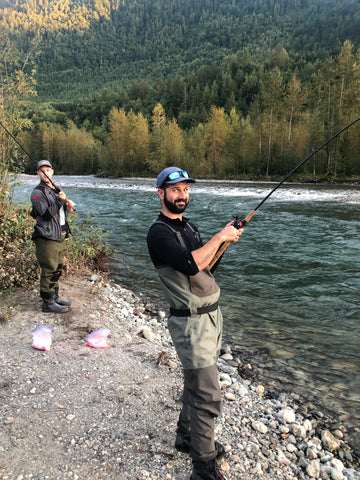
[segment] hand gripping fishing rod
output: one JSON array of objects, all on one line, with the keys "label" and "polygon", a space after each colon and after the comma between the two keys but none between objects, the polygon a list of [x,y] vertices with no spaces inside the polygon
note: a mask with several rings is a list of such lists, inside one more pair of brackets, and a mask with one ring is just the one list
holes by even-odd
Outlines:
[{"label": "hand gripping fishing rod", "polygon": [[[249,213],[243,220],[239,220],[238,216],[234,215],[233,226],[238,229],[245,227],[248,222],[249,222],[256,212],[264,203],[285,181],[299,168],[303,165],[319,151],[325,146],[349,128],[353,125],[360,120],[360,117],[358,117],[336,133],[314,150],[300,163],[278,183],[262,201],[252,210]],[[210,270],[214,266],[232,242],[227,241],[222,244],[212,260],[209,265]]]},{"label": "hand gripping fishing rod", "polygon": [[[9,131],[3,124],[0,120],[0,122],[1,127],[2,127],[5,131],[14,141],[25,153],[29,158],[32,162],[36,163],[34,159],[31,156],[25,149]],[[47,175],[43,169],[39,168],[44,175],[49,181],[53,187],[54,193],[58,194],[62,191],[60,187],[58,187],[52,179]],[[65,197],[65,201],[69,202],[69,198]],[[73,205],[74,212],[76,210]]]}]

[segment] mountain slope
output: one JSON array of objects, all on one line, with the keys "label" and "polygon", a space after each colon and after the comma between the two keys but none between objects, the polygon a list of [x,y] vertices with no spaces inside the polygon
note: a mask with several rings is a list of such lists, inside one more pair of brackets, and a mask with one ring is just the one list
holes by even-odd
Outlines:
[{"label": "mountain slope", "polygon": [[185,75],[210,62],[222,63],[227,56],[246,50],[255,58],[265,61],[276,46],[281,43],[295,62],[311,62],[335,53],[346,39],[350,39],[356,46],[360,43],[360,10],[358,0],[346,0],[342,2],[331,0],[241,0],[15,0],[0,0],[0,30],[14,40],[25,58],[31,49],[38,54],[35,59],[37,73],[39,99],[70,99],[82,97],[105,87],[119,88],[141,78],[153,82],[180,74]]}]

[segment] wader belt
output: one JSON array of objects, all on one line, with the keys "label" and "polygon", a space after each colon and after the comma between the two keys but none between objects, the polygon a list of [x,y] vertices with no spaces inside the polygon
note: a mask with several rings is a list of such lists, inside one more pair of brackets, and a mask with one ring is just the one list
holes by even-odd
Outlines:
[{"label": "wader belt", "polygon": [[183,317],[189,317],[193,315],[199,315],[207,313],[214,311],[218,309],[218,302],[215,302],[214,304],[190,310],[191,309],[179,310],[171,308],[170,309],[170,313],[172,316]]}]

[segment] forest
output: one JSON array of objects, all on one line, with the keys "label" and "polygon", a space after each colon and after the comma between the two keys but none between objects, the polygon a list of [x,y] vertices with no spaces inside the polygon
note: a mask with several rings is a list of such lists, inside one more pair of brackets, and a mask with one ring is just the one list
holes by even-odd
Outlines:
[{"label": "forest", "polygon": [[[33,174],[37,160],[44,158],[51,160],[57,173],[117,176],[152,175],[168,165],[179,164],[199,178],[277,178],[285,174],[334,133],[360,115],[360,8],[357,0],[349,0],[339,3],[332,0],[255,0],[251,2],[240,0],[60,0],[0,0],[0,121],[13,135],[17,142],[0,127],[1,161],[3,166]],[[298,174],[302,180],[352,180],[360,178],[360,126],[356,124],[318,153]]]}]

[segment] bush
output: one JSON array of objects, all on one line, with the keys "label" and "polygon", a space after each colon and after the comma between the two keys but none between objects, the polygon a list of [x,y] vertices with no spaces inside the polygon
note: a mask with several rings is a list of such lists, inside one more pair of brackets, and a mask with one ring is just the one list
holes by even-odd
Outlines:
[{"label": "bush", "polygon": [[105,232],[98,224],[95,218],[89,214],[83,222],[78,227],[77,222],[78,219],[76,214],[70,215],[70,225],[72,233],[68,242],[68,267],[76,269],[87,268],[104,272],[106,269],[106,262],[113,253],[107,241]]},{"label": "bush", "polygon": [[[20,207],[13,205],[10,200],[4,209],[4,204],[0,216],[0,292],[11,287],[29,287],[38,277],[39,271],[35,251],[35,245],[31,238],[35,221],[28,214],[29,207]],[[65,272],[75,269],[99,270],[104,271],[106,267],[106,261],[112,253],[106,241],[104,232],[90,216],[80,226],[76,225],[77,216],[73,215],[71,225],[74,236],[70,236],[68,243],[67,255],[64,267]]]},{"label": "bush", "polygon": [[26,208],[22,207],[16,207],[9,203],[7,208],[3,210],[0,220],[0,291],[12,287],[25,287],[32,283],[37,277],[37,262],[35,254],[35,249],[31,237],[34,221],[28,214]]}]

